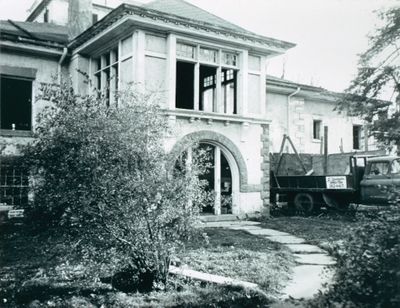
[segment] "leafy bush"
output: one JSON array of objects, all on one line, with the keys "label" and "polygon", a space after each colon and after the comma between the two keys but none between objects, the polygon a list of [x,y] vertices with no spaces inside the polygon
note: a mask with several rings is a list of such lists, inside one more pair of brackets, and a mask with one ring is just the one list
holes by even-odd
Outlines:
[{"label": "leafy bush", "polygon": [[319,297],[310,304],[314,307],[335,307],[339,304],[348,307],[400,307],[400,215],[398,207],[394,206],[390,210],[386,210],[373,215],[374,217],[363,218],[363,223],[348,230],[348,237],[344,239],[342,246],[336,249],[337,267],[336,281],[331,285],[327,293]]},{"label": "leafy bush", "polygon": [[96,93],[85,96],[76,95],[68,83],[60,85],[54,84],[43,84],[39,98],[49,103],[39,116],[34,141],[24,153],[31,170],[35,200],[27,210],[28,218],[36,227],[53,229],[69,237],[69,241],[59,250],[67,258],[70,253],[79,253],[83,261],[96,260],[109,265],[118,278],[135,273],[137,277],[130,280],[143,282],[143,278],[152,286],[153,282],[166,283],[171,253],[190,235],[198,213],[203,193],[202,184],[198,177],[202,170],[197,163],[201,155],[194,158],[190,168],[172,173],[168,156],[164,150],[163,143],[169,131],[167,119],[161,112],[155,95],[141,95],[130,90],[118,94],[116,106],[107,106],[107,98]]}]

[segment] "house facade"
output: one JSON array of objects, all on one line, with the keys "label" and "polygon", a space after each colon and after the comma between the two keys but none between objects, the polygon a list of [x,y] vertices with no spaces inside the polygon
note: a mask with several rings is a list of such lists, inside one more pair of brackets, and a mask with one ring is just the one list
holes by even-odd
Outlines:
[{"label": "house facade", "polygon": [[279,153],[284,133],[288,135],[299,153],[316,154],[324,154],[325,138],[327,149],[329,154],[373,151],[377,149],[377,145],[375,140],[371,135],[366,124],[360,118],[348,116],[345,112],[341,113],[335,110],[338,101],[343,97],[343,93],[337,93],[329,91],[323,88],[292,82],[271,76],[267,76],[266,87],[266,110],[267,114],[274,115],[270,125],[270,151],[273,153]]},{"label": "house facade", "polygon": [[[294,44],[258,35],[211,14],[182,0],[156,0],[145,5],[125,4],[112,8],[94,3],[90,0],[43,0],[36,1],[26,22],[1,21],[0,43],[1,107],[0,138],[1,162],[1,202],[18,205],[27,202],[28,180],[26,172],[18,169],[17,157],[22,146],[32,140],[31,134],[35,127],[35,118],[44,104],[35,97],[40,83],[67,76],[71,77],[75,90],[84,95],[91,91],[81,71],[88,75],[97,89],[107,91],[108,104],[115,104],[113,93],[133,84],[138,91],[156,93],[174,132],[165,139],[165,149],[174,161],[184,152],[190,153],[192,145],[199,143],[212,149],[213,165],[209,179],[209,188],[215,195],[214,205],[204,211],[218,215],[227,213],[240,214],[269,211],[269,153],[278,151],[282,134],[289,134],[301,151],[319,152],[321,132],[309,141],[310,130],[307,120],[319,121],[320,132],[332,118],[334,100],[326,96],[313,100],[319,95],[316,89],[297,89],[298,85],[266,76],[266,62],[269,58],[286,52]],[[329,136],[330,148],[336,149],[339,138]],[[345,130],[342,142],[347,148],[349,133]],[[228,207],[222,201],[226,196],[231,200]],[[341,116],[346,125],[356,125],[345,118]]]}]

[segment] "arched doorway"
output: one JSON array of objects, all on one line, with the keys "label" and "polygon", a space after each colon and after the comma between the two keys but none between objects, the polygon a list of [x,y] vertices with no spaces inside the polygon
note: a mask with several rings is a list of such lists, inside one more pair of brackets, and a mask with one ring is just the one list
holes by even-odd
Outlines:
[{"label": "arched doorway", "polygon": [[[219,133],[205,130],[191,133],[186,135],[176,142],[170,151],[170,162],[172,167],[177,160],[186,155],[190,157],[188,150],[191,154],[191,147],[194,145],[204,144],[214,146],[216,150],[214,154],[222,161],[225,159],[228,165],[231,176],[231,194],[232,214],[237,215],[241,213],[240,200],[240,192],[247,191],[248,183],[248,177],[246,164],[238,147],[229,138]],[[220,205],[220,197],[223,192],[215,192],[216,197],[214,201],[214,214],[220,215],[222,212]],[[221,163],[216,165],[221,167]],[[219,170],[224,170],[223,167]],[[221,160],[221,153],[223,156]]]},{"label": "arched doorway", "polygon": [[[205,150],[208,154],[208,163],[207,172],[200,177],[207,182],[205,189],[209,194],[209,198],[203,207],[202,214],[207,215],[238,214],[239,210],[239,204],[238,200],[239,190],[239,172],[238,167],[232,154],[222,145],[212,141],[200,141],[196,147],[196,149]],[[192,157],[194,148],[193,147],[189,147],[180,154],[179,159],[187,161],[183,164],[188,164]]]},{"label": "arched doorway", "polygon": [[232,214],[232,175],[231,168],[227,159],[220,147],[220,146],[203,142],[199,144],[199,148],[207,151],[209,155],[210,163],[205,174],[200,177],[208,183],[205,188],[211,197],[208,202],[203,208],[203,214]]}]

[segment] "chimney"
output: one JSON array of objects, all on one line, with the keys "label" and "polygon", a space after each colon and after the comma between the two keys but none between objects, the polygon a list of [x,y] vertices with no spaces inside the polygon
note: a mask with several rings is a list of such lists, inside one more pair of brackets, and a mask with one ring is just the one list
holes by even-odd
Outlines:
[{"label": "chimney", "polygon": [[69,38],[72,39],[74,38],[90,27],[92,24],[92,0],[69,0],[68,22],[69,32]]}]

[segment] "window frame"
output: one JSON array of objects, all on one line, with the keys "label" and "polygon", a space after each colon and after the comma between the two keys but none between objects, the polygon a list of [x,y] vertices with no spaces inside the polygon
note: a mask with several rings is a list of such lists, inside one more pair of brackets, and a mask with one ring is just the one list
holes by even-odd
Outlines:
[{"label": "window frame", "polygon": [[[212,109],[212,113],[228,114],[226,104],[222,94],[223,85],[222,78],[222,73],[223,69],[230,70],[234,70],[235,82],[233,115],[238,114],[238,98],[237,100],[238,92],[238,84],[239,86],[238,78],[240,70],[240,65],[239,60],[240,52],[237,50],[233,50],[211,45],[178,39],[175,45],[187,45],[195,48],[193,58],[180,55],[176,50],[176,62],[187,62],[195,64],[194,75],[194,89],[193,93],[194,107],[192,110],[204,112],[204,104],[201,104],[202,87],[200,77],[200,70],[201,66],[207,66],[216,68],[215,85],[215,103]],[[201,59],[201,50],[210,50],[216,52],[216,61],[213,62]],[[222,57],[226,54],[231,54],[236,56],[236,65],[225,64]],[[177,107],[177,103],[175,100],[175,108],[181,109]],[[176,75],[175,80],[178,79]]]},{"label": "window frame", "polygon": [[[322,141],[322,135],[323,135],[321,131],[322,129],[322,120],[320,119],[313,119],[312,126],[312,137],[313,141],[320,142]],[[318,136],[316,133],[315,125],[317,122],[319,127],[318,132]]]},{"label": "window frame", "polygon": [[[361,150],[361,141],[362,125],[353,125],[352,128],[352,149],[355,150]],[[358,131],[357,138],[354,137],[356,137],[354,133],[355,133],[355,129],[359,130]],[[355,142],[357,139],[358,147],[354,146],[357,144]]]},{"label": "window frame", "polygon": [[[29,129],[23,130],[25,129],[12,128],[8,129],[6,128],[2,128],[1,119],[2,107],[2,103],[0,100],[0,135],[5,136],[29,136],[32,134],[34,126],[33,117],[33,112],[34,90],[34,86],[35,78],[30,76],[26,76],[14,75],[0,72],[0,80],[3,78],[26,81],[30,82],[30,88],[29,111],[30,116],[29,123]],[[36,74],[36,69],[35,72]]]}]

